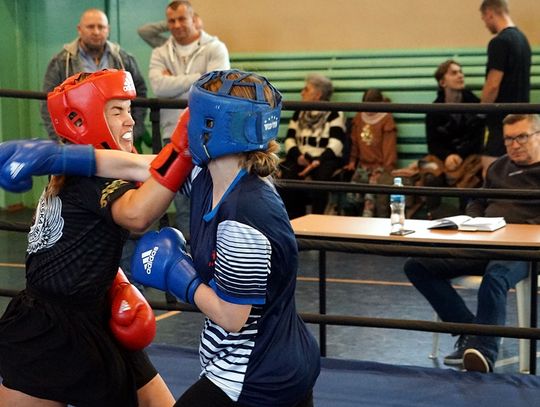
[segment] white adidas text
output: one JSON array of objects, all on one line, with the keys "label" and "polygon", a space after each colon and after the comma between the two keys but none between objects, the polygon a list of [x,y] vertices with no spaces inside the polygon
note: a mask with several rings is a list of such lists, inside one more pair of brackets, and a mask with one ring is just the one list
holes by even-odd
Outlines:
[{"label": "white adidas text", "polygon": [[151,274],[151,271],[154,259],[156,254],[160,247],[156,246],[153,249],[146,251],[141,254],[141,258],[143,263],[143,266],[145,270],[148,275]]}]

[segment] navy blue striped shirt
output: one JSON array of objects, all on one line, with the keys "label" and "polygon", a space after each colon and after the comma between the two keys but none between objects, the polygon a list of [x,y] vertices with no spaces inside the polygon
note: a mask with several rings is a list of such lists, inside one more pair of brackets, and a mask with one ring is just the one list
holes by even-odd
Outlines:
[{"label": "navy blue striped shirt", "polygon": [[212,210],[212,180],[207,169],[196,168],[192,175],[191,192],[191,208],[191,250],[196,269],[204,282],[212,287],[220,298],[231,303],[252,305],[252,311],[244,327],[237,333],[228,332],[207,318],[201,335],[200,354],[203,375],[220,387],[232,400],[246,405],[269,406],[289,406],[299,401],[313,386],[320,370],[320,361],[317,343],[297,314],[294,298],[298,261],[296,240],[283,204],[274,187],[268,182],[254,175],[241,171],[216,207]]}]

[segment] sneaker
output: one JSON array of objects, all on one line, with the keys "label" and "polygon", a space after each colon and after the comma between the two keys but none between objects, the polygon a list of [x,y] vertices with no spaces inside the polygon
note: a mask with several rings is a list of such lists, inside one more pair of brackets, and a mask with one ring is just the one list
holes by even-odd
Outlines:
[{"label": "sneaker", "polygon": [[473,348],[469,348],[465,350],[463,357],[463,363],[465,370],[477,372],[488,373],[493,371],[493,362],[485,356],[478,350]]},{"label": "sneaker", "polygon": [[455,351],[448,355],[444,357],[443,362],[446,365],[453,366],[462,365],[463,361],[463,357],[465,349],[467,349],[467,345],[468,337],[465,335],[460,335],[456,342],[454,346]]}]

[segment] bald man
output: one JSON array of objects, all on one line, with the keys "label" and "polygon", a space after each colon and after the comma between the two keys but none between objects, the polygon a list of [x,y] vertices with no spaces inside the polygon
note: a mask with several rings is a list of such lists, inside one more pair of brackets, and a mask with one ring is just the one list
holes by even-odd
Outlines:
[{"label": "bald man", "polygon": [[[108,41],[110,27],[106,14],[101,10],[93,8],[83,12],[77,26],[78,37],[70,43],[64,45],[62,50],[50,60],[44,77],[43,92],[50,92],[68,77],[78,72],[93,72],[108,68],[123,69],[131,73],[138,97],[147,97],[147,87],[134,57],[122,49],[118,44]],[[136,146],[138,140],[144,133],[144,121],[146,113],[146,108],[132,108],[132,115],[135,121],[134,138]],[[46,104],[43,102],[41,112],[42,120],[51,139],[58,139],[51,124]]]}]

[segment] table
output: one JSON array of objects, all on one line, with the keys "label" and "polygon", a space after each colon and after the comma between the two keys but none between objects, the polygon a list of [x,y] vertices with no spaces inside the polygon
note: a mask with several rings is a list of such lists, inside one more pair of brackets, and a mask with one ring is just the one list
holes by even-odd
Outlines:
[{"label": "table", "polygon": [[[390,220],[385,218],[372,218],[309,214],[292,220],[291,222],[300,250],[319,250],[319,314],[326,314],[326,251],[336,251],[401,256],[448,257],[523,260],[531,262],[531,316],[530,327],[537,327],[537,262],[540,258],[540,225],[510,224],[493,232],[467,232],[444,229],[428,229],[431,221],[409,219],[405,220],[405,228],[415,232],[404,236],[390,235]],[[536,374],[536,340],[530,340],[530,374]],[[320,330],[321,354],[326,355],[326,327],[321,323]]]}]

